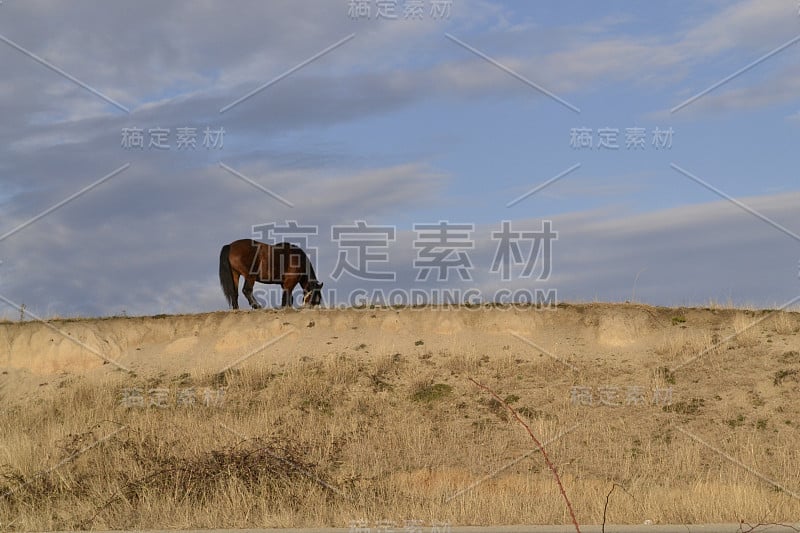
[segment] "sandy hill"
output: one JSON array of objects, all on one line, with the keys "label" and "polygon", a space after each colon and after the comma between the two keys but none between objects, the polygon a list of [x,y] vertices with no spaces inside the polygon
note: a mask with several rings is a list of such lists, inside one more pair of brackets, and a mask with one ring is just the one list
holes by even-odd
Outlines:
[{"label": "sandy hill", "polygon": [[607,512],[614,523],[780,521],[800,516],[798,429],[800,422],[800,314],[732,309],[660,308],[629,304],[581,304],[548,309],[484,306],[480,307],[221,312],[197,315],[64,320],[0,324],[0,465],[5,473],[0,485],[0,524],[16,523],[21,529],[311,526],[349,526],[354,520],[461,524],[568,523],[563,501],[529,436],[500,404],[468,379],[473,378],[495,390],[546,443],[582,523],[599,523],[609,488],[620,485]]}]

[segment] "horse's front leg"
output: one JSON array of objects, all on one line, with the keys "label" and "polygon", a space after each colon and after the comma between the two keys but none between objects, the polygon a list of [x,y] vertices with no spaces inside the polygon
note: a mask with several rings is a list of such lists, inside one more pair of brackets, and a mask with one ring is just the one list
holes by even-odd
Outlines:
[{"label": "horse's front leg", "polygon": [[293,307],[293,297],[292,290],[284,288],[282,298],[282,307]]}]

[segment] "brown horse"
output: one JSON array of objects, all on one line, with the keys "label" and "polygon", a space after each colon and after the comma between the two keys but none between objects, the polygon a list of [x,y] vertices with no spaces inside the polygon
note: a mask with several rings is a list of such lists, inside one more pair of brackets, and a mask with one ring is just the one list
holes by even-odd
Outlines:
[{"label": "brown horse", "polygon": [[253,296],[254,283],[279,284],[283,287],[282,307],[291,307],[293,303],[292,291],[299,283],[304,291],[303,303],[314,306],[322,303],[321,289],[324,283],[318,281],[310,260],[301,248],[286,242],[272,245],[249,239],[242,239],[223,246],[220,255],[219,274],[221,286],[232,309],[238,309],[238,285],[240,276],[245,277],[242,292],[254,310],[261,307]]}]

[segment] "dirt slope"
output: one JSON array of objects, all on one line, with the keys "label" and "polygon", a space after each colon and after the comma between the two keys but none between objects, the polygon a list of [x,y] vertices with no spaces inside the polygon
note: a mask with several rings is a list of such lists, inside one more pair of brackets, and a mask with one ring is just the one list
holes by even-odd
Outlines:
[{"label": "dirt slope", "polygon": [[[633,364],[646,364],[649,351],[664,342],[665,335],[679,334],[685,329],[733,333],[733,317],[745,314],[735,310],[660,309],[643,306],[591,304],[550,309],[491,307],[320,310],[282,311],[273,310],[228,312],[177,316],[58,320],[46,324],[34,322],[0,324],[0,366],[7,370],[24,370],[40,376],[64,373],[92,373],[114,361],[138,373],[163,370],[168,371],[222,368],[272,339],[288,334],[258,356],[276,362],[284,362],[297,357],[333,354],[361,344],[367,345],[365,352],[375,357],[401,351],[455,353],[464,350],[492,353],[511,343],[525,352],[533,348],[513,335],[527,337],[577,364],[605,355],[620,357]],[[677,315],[687,319],[675,328],[672,321]]]}]

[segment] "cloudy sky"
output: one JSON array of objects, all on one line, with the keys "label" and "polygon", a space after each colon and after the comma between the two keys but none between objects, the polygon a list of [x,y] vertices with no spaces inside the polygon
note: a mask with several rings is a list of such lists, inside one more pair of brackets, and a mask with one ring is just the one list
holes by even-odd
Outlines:
[{"label": "cloudy sky", "polygon": [[[800,297],[800,149],[800,5],[794,0],[636,2],[604,1],[539,2],[471,0],[378,1],[308,0],[126,2],[3,0],[0,4],[0,317],[18,318],[20,305],[41,317],[213,311],[227,306],[216,279],[220,246],[255,234],[253,226],[299,224],[317,229],[307,238],[330,305],[392,291],[478,291],[485,301],[502,295],[557,291],[558,301],[638,301],[659,305],[706,305],[711,302],[774,308]],[[521,260],[508,263],[508,276],[491,268],[504,241],[497,236],[505,220],[516,233]],[[372,241],[367,261],[348,242],[359,221],[394,238]],[[556,233],[549,260],[528,253],[545,220]],[[443,223],[452,231],[442,245],[428,238],[421,225]],[[438,253],[447,279],[417,279]],[[395,273],[394,281],[365,280],[358,270]],[[277,287],[262,286],[261,298],[277,298]],[[336,273],[343,261],[356,268]]]}]

